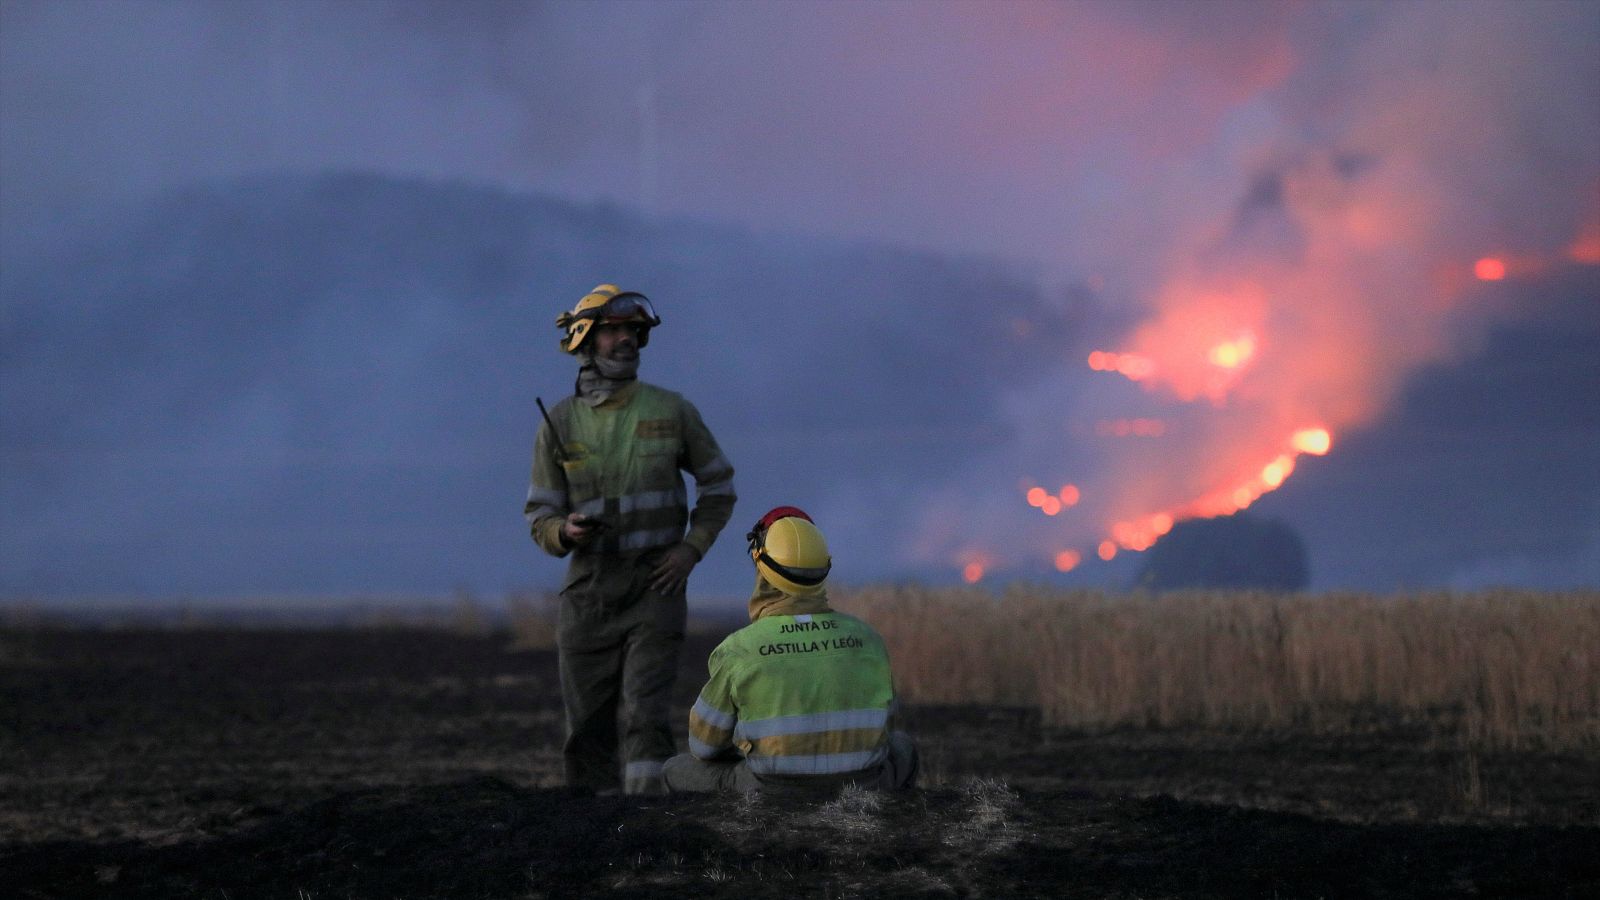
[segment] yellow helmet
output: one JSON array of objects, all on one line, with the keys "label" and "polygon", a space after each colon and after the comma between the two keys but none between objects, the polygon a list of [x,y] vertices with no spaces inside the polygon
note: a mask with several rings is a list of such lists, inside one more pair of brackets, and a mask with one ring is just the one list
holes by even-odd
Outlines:
[{"label": "yellow helmet", "polygon": [[823,535],[804,512],[794,507],[778,507],[766,514],[747,535],[751,557],[764,581],[793,596],[813,596],[822,593],[831,565],[831,558]]},{"label": "yellow helmet", "polygon": [[566,333],[560,342],[561,349],[569,353],[578,353],[595,322],[610,324],[635,323],[642,325],[638,342],[641,348],[648,344],[649,329],[661,323],[647,297],[637,292],[621,291],[615,284],[600,284],[580,299],[572,311],[560,313],[556,321],[557,326],[565,329]]}]

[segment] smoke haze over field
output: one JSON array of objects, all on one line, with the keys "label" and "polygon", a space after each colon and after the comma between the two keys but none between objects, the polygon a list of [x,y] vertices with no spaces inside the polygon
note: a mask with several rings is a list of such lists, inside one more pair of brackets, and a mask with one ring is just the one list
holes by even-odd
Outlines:
[{"label": "smoke haze over field", "polygon": [[[594,282],[617,278],[658,298],[666,320],[643,374],[696,400],[740,467],[742,502],[731,530],[775,502],[809,501],[858,579],[998,575],[1116,581],[1134,568],[1129,555],[1182,519],[1256,504],[1306,535],[1315,586],[1600,582],[1600,401],[1600,5],[1580,2],[1340,3],[55,3],[0,0],[0,485],[4,591],[335,589],[554,581],[555,567],[498,538],[531,435],[530,398],[567,378],[548,322]],[[406,521],[392,558],[352,551],[372,529],[348,511],[404,516],[405,466],[450,495],[436,512],[457,531]],[[748,575],[726,535],[702,578],[731,591]],[[142,482],[103,519],[105,471]],[[117,520],[161,523],[132,545]],[[405,258],[362,263],[339,259],[378,248]],[[428,469],[467,454],[471,476]],[[238,448],[274,449],[230,471]],[[235,559],[198,581],[209,553]],[[366,378],[369,403],[338,392]],[[769,369],[806,371],[797,389]]]}]

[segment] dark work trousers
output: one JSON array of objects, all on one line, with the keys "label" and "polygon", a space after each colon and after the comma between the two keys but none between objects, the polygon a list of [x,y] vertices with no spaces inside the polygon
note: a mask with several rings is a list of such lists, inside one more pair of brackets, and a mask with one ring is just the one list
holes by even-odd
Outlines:
[{"label": "dark work trousers", "polygon": [[626,793],[662,793],[662,763],[676,751],[668,717],[686,620],[686,596],[683,590],[667,596],[649,589],[650,574],[666,548],[631,558],[596,554],[575,556],[562,595],[558,633],[561,685],[567,724],[564,760],[567,784],[601,790],[623,788]]}]

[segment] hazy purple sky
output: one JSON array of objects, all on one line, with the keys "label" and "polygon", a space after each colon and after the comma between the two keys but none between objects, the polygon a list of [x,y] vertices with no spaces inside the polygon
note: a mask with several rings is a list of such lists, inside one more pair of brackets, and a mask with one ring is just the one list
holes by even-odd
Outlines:
[{"label": "hazy purple sky", "polygon": [[349,167],[491,182],[769,226],[998,253],[1076,276],[1090,270],[1139,282],[1129,245],[1154,256],[1234,207],[1261,169],[1303,154],[1404,152],[1449,168],[1418,189],[1473,197],[1471,226],[1498,240],[1517,232],[1558,242],[1593,205],[1598,118],[1597,5],[1583,2],[1229,3],[883,3],[113,2],[5,0],[0,41],[0,159],[4,207],[142,195],[172,184],[264,169]]}]

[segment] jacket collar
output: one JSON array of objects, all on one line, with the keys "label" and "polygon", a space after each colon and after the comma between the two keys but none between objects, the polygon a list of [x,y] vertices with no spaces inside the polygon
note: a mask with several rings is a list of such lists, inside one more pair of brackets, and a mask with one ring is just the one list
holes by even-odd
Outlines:
[{"label": "jacket collar", "polygon": [[752,622],[763,617],[777,615],[796,615],[830,613],[835,611],[829,606],[825,590],[814,596],[800,597],[790,595],[769,584],[758,573],[755,588],[749,601],[749,616]]},{"label": "jacket collar", "polygon": [[594,408],[607,409],[612,409],[625,406],[638,390],[640,382],[636,379],[625,382]]}]

